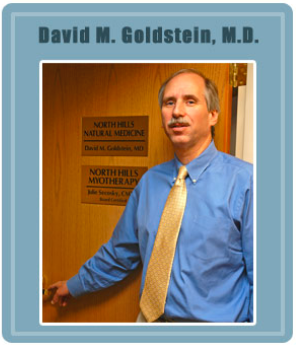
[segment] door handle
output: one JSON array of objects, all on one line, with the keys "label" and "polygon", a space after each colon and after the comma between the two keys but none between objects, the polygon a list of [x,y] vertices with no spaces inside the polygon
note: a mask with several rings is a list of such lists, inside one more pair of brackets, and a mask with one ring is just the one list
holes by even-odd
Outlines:
[{"label": "door handle", "polygon": [[45,297],[51,294],[49,290],[44,288],[42,290],[43,296],[45,296]]},{"label": "door handle", "polygon": [[42,287],[43,285],[42,289],[43,301],[47,301],[50,300],[53,294],[52,291],[49,290],[45,288],[47,280],[48,279],[44,276],[43,275],[43,280]]}]

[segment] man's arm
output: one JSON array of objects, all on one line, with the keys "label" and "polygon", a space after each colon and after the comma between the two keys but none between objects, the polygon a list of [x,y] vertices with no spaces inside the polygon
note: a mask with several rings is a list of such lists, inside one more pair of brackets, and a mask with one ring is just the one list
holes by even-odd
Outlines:
[{"label": "man's arm", "polygon": [[242,242],[243,252],[246,268],[248,278],[250,287],[249,298],[250,298],[249,311],[248,313],[250,322],[253,322],[253,244],[253,185],[253,178],[251,177],[250,187],[246,192],[243,212],[242,229],[241,227]]}]

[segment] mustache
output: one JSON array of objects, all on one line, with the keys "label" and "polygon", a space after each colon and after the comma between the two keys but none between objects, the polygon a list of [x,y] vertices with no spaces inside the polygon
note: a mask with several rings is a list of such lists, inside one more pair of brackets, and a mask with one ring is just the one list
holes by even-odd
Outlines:
[{"label": "mustache", "polygon": [[190,125],[188,121],[188,120],[183,117],[178,117],[180,118],[173,118],[168,122],[168,126],[170,127],[174,127],[177,124],[186,125]]}]

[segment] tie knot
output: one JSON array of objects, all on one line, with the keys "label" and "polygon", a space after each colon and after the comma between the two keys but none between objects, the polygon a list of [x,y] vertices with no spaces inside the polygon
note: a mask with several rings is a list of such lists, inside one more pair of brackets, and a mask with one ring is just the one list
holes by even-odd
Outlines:
[{"label": "tie knot", "polygon": [[176,185],[181,184],[182,181],[185,180],[185,179],[188,174],[188,170],[187,172],[186,166],[181,166],[179,169],[178,175],[176,181]]}]

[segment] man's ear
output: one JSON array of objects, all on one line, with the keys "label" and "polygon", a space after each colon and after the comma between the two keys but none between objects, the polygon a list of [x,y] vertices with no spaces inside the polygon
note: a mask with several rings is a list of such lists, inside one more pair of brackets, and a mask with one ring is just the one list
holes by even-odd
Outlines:
[{"label": "man's ear", "polygon": [[215,110],[214,110],[209,113],[210,119],[210,124],[211,126],[215,126],[217,124],[218,120],[219,113]]}]

